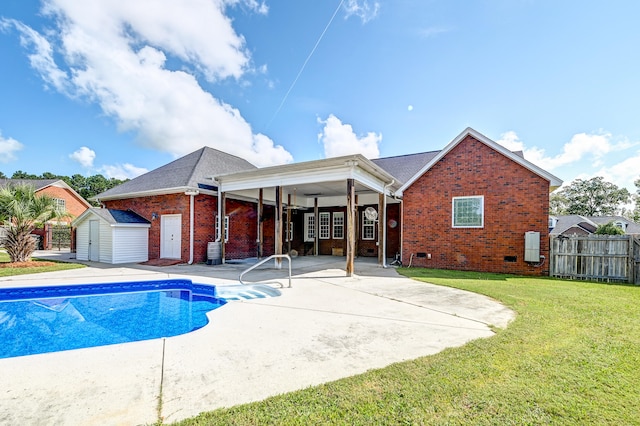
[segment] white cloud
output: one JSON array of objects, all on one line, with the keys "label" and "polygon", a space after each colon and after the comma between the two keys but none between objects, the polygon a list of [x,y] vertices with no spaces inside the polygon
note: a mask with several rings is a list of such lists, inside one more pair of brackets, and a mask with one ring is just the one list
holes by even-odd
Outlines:
[{"label": "white cloud", "polygon": [[[207,145],[244,158],[259,166],[289,163],[294,159],[282,146],[276,146],[267,136],[254,134],[250,125],[236,108],[221,101],[201,87],[197,79],[198,75],[213,83],[225,79],[241,79],[249,67],[250,59],[243,37],[235,32],[231,21],[225,14],[225,7],[241,5],[256,13],[267,13],[266,4],[253,0],[187,0],[180,2],[169,0],[98,0],[87,2],[68,0],[48,0],[43,11],[54,20],[55,28],[44,36],[19,23],[13,23],[22,35],[30,40],[32,64],[46,82],[70,96],[81,96],[99,104],[105,114],[113,118],[121,131],[134,131],[141,146],[181,156]],[[59,46],[59,53],[67,72],[55,65],[53,46]],[[181,70],[167,68],[167,59],[181,60]]]},{"label": "white cloud", "polygon": [[371,2],[367,0],[346,0],[343,6],[346,12],[345,19],[349,18],[351,16],[355,16],[361,19],[363,23],[366,23],[373,19],[377,17],[380,7],[379,2],[375,1]]},{"label": "white cloud", "polygon": [[429,38],[434,37],[440,34],[446,33],[451,31],[451,29],[446,27],[430,27],[419,30],[419,35],[424,38]]},{"label": "white cloud", "polygon": [[89,148],[83,146],[69,155],[71,159],[79,163],[83,168],[89,168],[93,167],[93,163],[96,156],[95,152]]},{"label": "white cloud", "polygon": [[534,147],[532,148],[525,148],[524,144],[514,131],[509,131],[501,135],[500,139],[495,141],[513,151],[519,150],[524,151],[525,158],[534,163],[549,170],[555,169],[581,161],[587,157],[591,159],[591,165],[596,167],[602,164],[602,159],[605,155],[614,151],[626,149],[633,145],[626,140],[616,143],[612,143],[612,135],[608,133],[591,134],[581,133],[574,135],[569,142],[563,145],[562,153],[552,157],[546,155],[545,150]]},{"label": "white cloud", "polygon": [[12,138],[4,138],[0,132],[0,162],[4,163],[8,163],[17,159],[15,153],[23,149],[23,144],[16,140]]},{"label": "white cloud", "polygon": [[591,176],[602,176],[606,181],[614,183],[618,186],[627,188],[631,193],[635,193],[636,189],[634,181],[640,178],[640,151],[622,161],[610,166],[603,167]]},{"label": "white cloud", "polygon": [[[567,143],[562,146],[562,152],[554,156],[547,156],[545,150],[534,147],[528,149],[515,132],[509,131],[502,135],[496,142],[513,151],[523,151],[526,159],[546,170],[576,171],[577,175],[573,176],[571,181],[565,181],[563,186],[569,185],[575,179],[590,179],[594,177],[601,176],[607,181],[634,192],[634,180],[639,178],[640,152],[634,152],[629,155],[625,151],[640,145],[625,138],[614,141],[611,134],[603,132],[594,134],[582,133],[575,134]],[[624,160],[620,161],[615,158],[626,157]]]},{"label": "white cloud", "polygon": [[105,165],[100,168],[100,172],[106,177],[110,179],[113,178],[121,180],[132,179],[143,174],[148,172],[147,169],[134,166],[128,163],[123,164],[111,165]]},{"label": "white cloud", "polygon": [[53,48],[51,44],[47,39],[31,28],[18,21],[10,19],[0,19],[0,26],[5,30],[12,26],[16,28],[20,34],[20,42],[23,47],[34,51],[28,57],[32,68],[39,72],[46,84],[63,93],[67,93],[68,75],[56,65],[53,56]]},{"label": "white cloud", "polygon": [[343,122],[332,114],[324,121],[318,119],[318,122],[325,125],[322,131],[318,136],[319,141],[324,145],[324,153],[327,158],[359,153],[363,155],[367,158],[379,158],[379,144],[382,139],[382,135],[370,132],[361,137],[355,134],[351,125],[341,123]]}]

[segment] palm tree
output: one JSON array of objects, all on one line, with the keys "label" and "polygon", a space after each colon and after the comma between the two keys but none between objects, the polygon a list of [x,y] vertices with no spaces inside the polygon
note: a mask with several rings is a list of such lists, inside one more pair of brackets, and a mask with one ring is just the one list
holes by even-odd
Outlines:
[{"label": "palm tree", "polygon": [[36,195],[34,186],[28,185],[10,185],[0,189],[0,218],[6,229],[6,236],[4,245],[11,262],[28,262],[36,248],[36,241],[30,234],[38,225],[52,219],[67,215],[57,209],[57,204],[52,197],[45,195]]}]

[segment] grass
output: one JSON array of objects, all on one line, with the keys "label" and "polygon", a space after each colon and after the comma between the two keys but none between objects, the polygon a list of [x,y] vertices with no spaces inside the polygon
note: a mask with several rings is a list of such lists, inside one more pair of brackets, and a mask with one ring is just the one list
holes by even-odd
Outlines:
[{"label": "grass", "polygon": [[0,277],[3,277],[36,273],[43,272],[50,272],[64,270],[83,268],[85,265],[74,263],[34,259],[24,265],[14,264],[10,263],[10,258],[4,250],[0,250]]},{"label": "grass", "polygon": [[498,329],[494,337],[473,341],[459,348],[448,349],[437,354],[311,388],[270,398],[264,401],[205,413],[177,424],[182,425],[250,425],[267,424],[290,425],[325,424],[373,425],[497,425],[579,425],[590,424],[607,425],[640,425],[640,287],[479,273],[403,268],[400,272],[417,280],[473,291],[497,299],[517,312],[517,318],[505,329]]}]

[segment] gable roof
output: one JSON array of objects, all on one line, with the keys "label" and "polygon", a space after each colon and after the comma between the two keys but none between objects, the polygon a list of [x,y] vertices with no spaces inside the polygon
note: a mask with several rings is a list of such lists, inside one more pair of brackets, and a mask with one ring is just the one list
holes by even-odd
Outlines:
[{"label": "gable roof", "polygon": [[3,188],[9,185],[28,185],[33,187],[36,192],[41,191],[49,187],[56,187],[63,188],[70,192],[73,196],[87,207],[91,207],[91,204],[86,200],[62,179],[0,179],[0,188]]},{"label": "gable roof", "polygon": [[150,226],[150,221],[136,213],[130,210],[123,210],[99,208],[94,207],[88,209],[81,215],[73,221],[73,226],[77,226],[78,223],[86,219],[88,216],[93,215],[97,216],[111,225],[146,225]]},{"label": "gable roof", "polygon": [[436,155],[429,159],[427,163],[407,180],[403,184],[396,193],[399,196],[419,178],[468,136],[470,136],[491,148],[550,182],[550,187],[552,190],[560,186],[563,182],[559,178],[528,161],[518,154],[511,151],[473,129],[469,127],[452,140],[444,149],[436,153]]},{"label": "gable roof", "polygon": [[208,147],[203,147],[174,161],[135,178],[95,196],[96,200],[105,200],[174,193],[195,189],[214,190],[213,183],[210,177],[217,174],[225,174],[255,169],[257,167],[242,158]]}]

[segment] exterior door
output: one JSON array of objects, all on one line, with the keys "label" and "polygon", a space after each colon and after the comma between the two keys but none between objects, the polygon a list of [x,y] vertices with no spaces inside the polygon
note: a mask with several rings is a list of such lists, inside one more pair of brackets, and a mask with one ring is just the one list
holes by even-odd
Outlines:
[{"label": "exterior door", "polygon": [[161,249],[160,258],[181,259],[181,223],[182,221],[181,214],[177,214],[173,215],[161,215]]},{"label": "exterior door", "polygon": [[100,224],[98,220],[89,220],[89,232],[88,245],[89,243],[88,252],[88,261],[100,261]]}]

